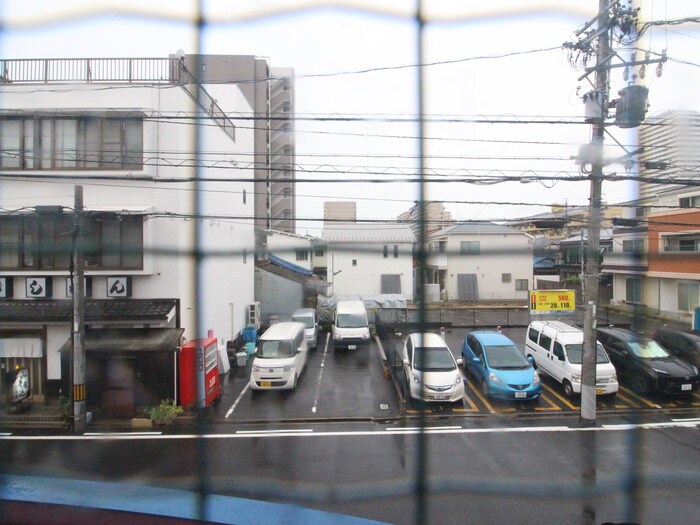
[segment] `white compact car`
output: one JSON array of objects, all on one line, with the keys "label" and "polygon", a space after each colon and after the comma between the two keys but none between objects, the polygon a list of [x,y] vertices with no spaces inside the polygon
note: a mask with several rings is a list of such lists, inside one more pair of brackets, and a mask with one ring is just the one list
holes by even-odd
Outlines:
[{"label": "white compact car", "polygon": [[445,402],[462,403],[465,395],[464,379],[458,366],[462,362],[461,358],[456,359],[443,339],[435,333],[413,333],[408,336],[404,344],[402,353],[404,374],[410,396],[415,399],[431,402]]}]

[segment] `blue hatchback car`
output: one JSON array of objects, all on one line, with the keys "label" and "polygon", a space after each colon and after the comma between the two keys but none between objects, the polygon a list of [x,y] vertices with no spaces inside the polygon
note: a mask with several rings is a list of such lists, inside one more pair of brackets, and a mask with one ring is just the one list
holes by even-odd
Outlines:
[{"label": "blue hatchback car", "polygon": [[471,331],[464,340],[462,348],[463,363],[480,385],[481,391],[484,395],[507,400],[523,401],[536,399],[541,395],[542,389],[540,378],[531,361],[527,359],[515,343],[502,333],[495,331]]}]

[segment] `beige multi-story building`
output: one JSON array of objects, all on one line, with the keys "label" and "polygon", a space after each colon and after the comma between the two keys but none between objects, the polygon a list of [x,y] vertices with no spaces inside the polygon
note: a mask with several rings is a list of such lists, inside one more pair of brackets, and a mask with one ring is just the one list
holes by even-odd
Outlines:
[{"label": "beige multi-story building", "polygon": [[[428,232],[444,228],[452,224],[452,216],[442,203],[433,201],[423,203],[425,231]],[[420,205],[417,203],[408,210],[397,217],[398,222],[408,222],[415,236],[419,237],[421,228],[420,219]]]},{"label": "beige multi-story building", "polygon": [[356,202],[352,201],[326,201],[324,204],[324,228],[327,228],[336,222],[356,222],[357,213],[356,210]]}]

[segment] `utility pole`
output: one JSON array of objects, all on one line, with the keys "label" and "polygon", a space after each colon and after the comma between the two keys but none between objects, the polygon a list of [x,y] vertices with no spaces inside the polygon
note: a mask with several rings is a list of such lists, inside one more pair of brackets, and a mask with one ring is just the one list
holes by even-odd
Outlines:
[{"label": "utility pole", "polygon": [[85,358],[84,337],[85,333],[84,318],[85,295],[84,290],[84,255],[82,235],[83,191],[82,186],[75,186],[74,198],[73,241],[71,272],[72,284],[72,375],[73,419],[73,430],[75,434],[83,434],[87,428],[86,413]]},{"label": "utility pole", "polygon": [[[580,420],[583,425],[594,425],[596,416],[596,372],[597,350],[596,323],[601,257],[600,248],[601,202],[603,171],[606,162],[603,153],[603,145],[609,108],[616,107],[615,125],[625,128],[638,127],[645,118],[648,88],[638,85],[630,85],[620,91],[621,98],[610,103],[609,98],[609,72],[612,68],[625,67],[625,81],[629,67],[642,66],[639,77],[643,78],[644,67],[648,64],[659,63],[657,74],[661,71],[661,63],[666,61],[665,50],[659,58],[651,59],[648,52],[646,60],[638,61],[633,57],[631,61],[613,65],[613,59],[620,59],[620,55],[611,49],[611,38],[624,45],[634,45],[640,36],[637,30],[638,9],[622,5],[619,0],[599,0],[598,15],[576,32],[579,42],[563,44],[571,50],[579,52],[586,60],[595,48],[595,66],[586,70],[579,80],[586,78],[591,73],[595,73],[594,91],[587,95],[586,120],[592,124],[592,134],[590,143],[582,148],[578,158],[582,172],[588,174],[590,182],[589,213],[587,248],[584,255],[586,263],[583,279],[584,291],[584,345],[582,363]],[[627,152],[627,158],[640,151]],[[590,170],[585,169],[585,165],[590,165]]]},{"label": "utility pole", "polygon": [[607,63],[610,59],[608,0],[599,0],[599,11],[597,21],[597,36],[595,89],[600,95],[600,116],[592,119],[592,130],[591,147],[593,155],[590,178],[589,219],[588,240],[588,254],[584,279],[584,344],[582,364],[581,409],[580,418],[583,425],[594,425],[596,418],[596,313],[598,298],[600,263],[599,256],[603,167],[603,148],[605,125],[608,108],[608,72]]}]

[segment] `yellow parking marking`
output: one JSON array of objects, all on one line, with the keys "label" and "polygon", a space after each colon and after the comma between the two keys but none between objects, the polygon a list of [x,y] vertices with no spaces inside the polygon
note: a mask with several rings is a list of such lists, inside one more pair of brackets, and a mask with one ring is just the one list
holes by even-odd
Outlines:
[{"label": "yellow parking marking", "polygon": [[616,396],[616,399],[621,399],[627,403],[623,405],[615,404],[616,408],[638,408],[642,406],[640,405],[622,393],[622,387],[620,387]]},{"label": "yellow parking marking", "polygon": [[468,404],[470,408],[469,409],[463,408],[453,408],[452,410],[455,412],[479,412],[479,410],[475,403],[468,397],[465,389],[464,399]]},{"label": "yellow parking marking", "polygon": [[625,387],[620,386],[619,388],[618,397],[623,390],[625,394],[627,398],[626,401],[630,397],[634,398],[634,399],[638,400],[647,406],[651,408],[662,408],[657,404],[653,403],[638,395],[633,392]]},{"label": "yellow parking marking", "polygon": [[474,388],[470,386],[470,388],[482,402],[491,413],[496,413],[496,411],[485,398],[477,388]]},{"label": "yellow parking marking", "polygon": [[536,412],[537,411],[561,411],[561,407],[560,407],[555,403],[547,396],[543,393],[540,397],[541,400],[543,400],[551,406],[547,407],[539,407],[541,406],[535,407]]},{"label": "yellow parking marking", "polygon": [[564,397],[559,394],[550,387],[547,385],[543,384],[543,387],[550,393],[565,405],[571,409],[574,410],[578,410],[579,408],[571,403]]}]

